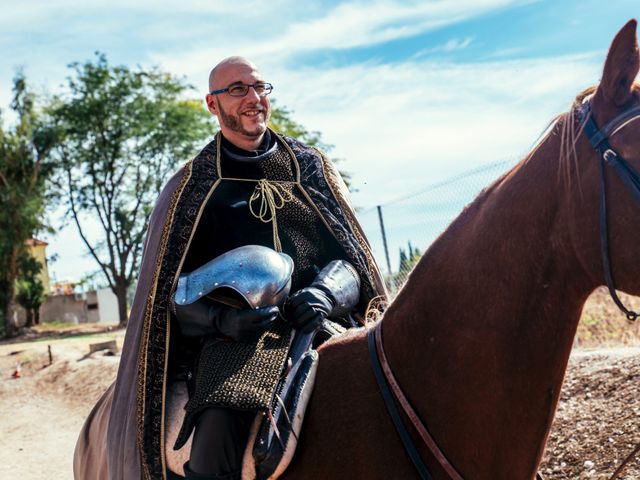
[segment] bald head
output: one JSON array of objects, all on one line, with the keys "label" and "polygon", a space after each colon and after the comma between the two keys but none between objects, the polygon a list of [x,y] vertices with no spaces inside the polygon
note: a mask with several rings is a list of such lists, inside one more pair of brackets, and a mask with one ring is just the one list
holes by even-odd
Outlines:
[{"label": "bald head", "polygon": [[224,88],[228,85],[220,85],[220,82],[216,82],[217,80],[225,77],[224,73],[231,69],[241,66],[249,67],[249,68],[257,73],[258,69],[254,63],[243,57],[239,56],[232,56],[227,58],[226,58],[217,64],[211,71],[209,77],[209,91],[212,91],[218,88]]},{"label": "bald head", "polygon": [[271,91],[271,84],[266,88],[266,83],[255,65],[247,59],[239,56],[233,56],[223,60],[214,67],[209,76],[209,92],[219,91],[215,94],[207,93],[205,98],[209,111],[216,116],[223,136],[236,146],[245,150],[255,150],[260,144],[266,130],[270,114],[270,103],[267,96]]}]

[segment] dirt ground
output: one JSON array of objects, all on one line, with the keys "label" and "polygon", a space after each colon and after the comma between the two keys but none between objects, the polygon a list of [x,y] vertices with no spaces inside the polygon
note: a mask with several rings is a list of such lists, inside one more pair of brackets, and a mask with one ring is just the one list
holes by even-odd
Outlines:
[{"label": "dirt ground", "polygon": [[[640,347],[619,347],[594,350],[577,350],[573,353],[564,383],[560,402],[547,445],[544,462],[540,470],[547,479],[608,479],[615,469],[640,441]],[[624,471],[620,478],[640,480],[640,457],[636,458]]]},{"label": "dirt ground", "polygon": [[[124,331],[116,331],[63,338],[43,338],[23,343],[0,343],[0,479],[43,480],[73,480],[72,460],[75,443],[85,418],[103,391],[115,378],[120,355],[110,356],[98,351],[89,357],[83,358],[89,351],[89,344],[112,340],[121,348]],[[18,361],[21,365],[21,377],[16,379],[12,377]],[[49,365],[48,346],[51,350],[53,362]]]},{"label": "dirt ground", "polygon": [[[24,480],[72,480],[72,456],[76,439],[85,417],[99,396],[115,377],[119,357],[98,352],[86,357],[90,344],[114,339],[121,349],[123,331],[97,333],[84,331],[82,335],[74,336],[68,332],[60,337],[46,336],[19,343],[0,342],[0,479],[17,478]],[[605,479],[640,440],[640,397],[639,392],[640,366],[640,347],[625,347],[575,350],[571,359],[559,407],[549,440],[541,471],[547,479]],[[625,472],[622,479],[640,479],[640,457]],[[12,378],[17,362],[21,362],[21,378]],[[48,346],[51,346],[53,361],[49,366]]]}]

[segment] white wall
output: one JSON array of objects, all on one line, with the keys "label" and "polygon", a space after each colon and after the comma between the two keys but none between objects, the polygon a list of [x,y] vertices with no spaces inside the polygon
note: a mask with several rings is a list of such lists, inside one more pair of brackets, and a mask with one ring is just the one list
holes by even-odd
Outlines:
[{"label": "white wall", "polygon": [[99,316],[99,323],[118,323],[119,321],[117,298],[110,288],[96,290]]}]

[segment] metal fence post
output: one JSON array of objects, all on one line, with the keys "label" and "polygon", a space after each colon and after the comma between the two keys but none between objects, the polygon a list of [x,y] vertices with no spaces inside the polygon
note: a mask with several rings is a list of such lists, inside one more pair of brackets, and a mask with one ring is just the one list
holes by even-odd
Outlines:
[{"label": "metal fence post", "polygon": [[384,224],[381,207],[379,204],[377,208],[383,243],[386,259],[389,275],[392,275],[392,271],[390,261],[385,229]]}]

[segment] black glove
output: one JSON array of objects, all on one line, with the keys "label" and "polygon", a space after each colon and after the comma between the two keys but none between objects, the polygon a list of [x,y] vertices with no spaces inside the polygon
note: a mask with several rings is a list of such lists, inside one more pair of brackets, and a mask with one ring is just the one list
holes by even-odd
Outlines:
[{"label": "black glove", "polygon": [[276,306],[269,306],[256,309],[246,309],[240,310],[235,308],[223,306],[215,320],[215,325],[219,333],[238,341],[248,341],[253,340],[260,336],[264,331],[268,329],[278,316],[280,309]]},{"label": "black glove", "polygon": [[308,333],[315,329],[325,318],[340,318],[345,316],[358,304],[360,293],[360,279],[354,267],[344,260],[334,260],[324,267],[318,274],[310,286],[300,290],[290,297],[285,306],[285,316],[296,329],[301,329],[304,333]]},{"label": "black glove", "polygon": [[301,330],[305,333],[309,333],[322,323],[323,319],[328,317],[334,307],[334,301],[322,290],[315,287],[307,287],[298,291],[288,299],[285,308],[286,317],[291,323],[295,329]]},{"label": "black glove", "polygon": [[181,332],[186,336],[199,336],[209,334],[221,334],[237,341],[246,341],[255,339],[271,325],[278,315],[279,311],[278,306],[271,306],[254,309],[238,309],[222,305],[203,298],[195,302],[187,305],[172,304]]}]

